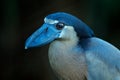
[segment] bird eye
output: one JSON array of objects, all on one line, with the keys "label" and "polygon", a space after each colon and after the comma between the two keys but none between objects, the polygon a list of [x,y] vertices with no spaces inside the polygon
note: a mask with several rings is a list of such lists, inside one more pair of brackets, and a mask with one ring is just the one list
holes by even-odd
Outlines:
[{"label": "bird eye", "polygon": [[60,22],[56,24],[56,28],[59,30],[63,29],[65,25],[66,24]]}]

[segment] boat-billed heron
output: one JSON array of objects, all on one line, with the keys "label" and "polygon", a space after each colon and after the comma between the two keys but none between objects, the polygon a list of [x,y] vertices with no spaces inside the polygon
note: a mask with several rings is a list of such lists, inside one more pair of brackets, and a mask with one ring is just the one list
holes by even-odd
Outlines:
[{"label": "boat-billed heron", "polygon": [[111,44],[95,36],[93,31],[92,31],[88,25],[87,25],[82,21],[76,17],[70,14],[62,12],[56,12],[45,17],[44,20],[44,24],[37,30],[26,40],[25,47],[26,49],[32,47],[36,47],[45,45],[50,43],[49,49],[48,53],[49,59],[50,64],[53,70],[60,80],[120,80],[120,53],[119,49],[118,49]]}]

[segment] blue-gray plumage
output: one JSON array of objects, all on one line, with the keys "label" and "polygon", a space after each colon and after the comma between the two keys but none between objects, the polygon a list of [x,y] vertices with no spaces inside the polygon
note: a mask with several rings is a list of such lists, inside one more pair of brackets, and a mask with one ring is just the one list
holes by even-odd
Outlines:
[{"label": "blue-gray plumage", "polygon": [[33,33],[27,40],[25,46],[26,49],[32,47],[42,46],[46,44],[50,43],[49,51],[49,58],[50,64],[52,68],[60,80],[120,80],[120,53],[119,49],[118,49],[109,43],[105,41],[94,36],[94,34],[92,30],[83,22],[81,20],[70,14],[62,12],[58,12],[49,15],[45,17],[43,26]]}]

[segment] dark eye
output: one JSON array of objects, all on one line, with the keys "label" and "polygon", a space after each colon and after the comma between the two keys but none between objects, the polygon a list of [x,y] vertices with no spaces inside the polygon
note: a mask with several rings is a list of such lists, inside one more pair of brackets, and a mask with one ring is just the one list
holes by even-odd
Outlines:
[{"label": "dark eye", "polygon": [[59,30],[63,29],[65,25],[66,24],[60,22],[56,24],[56,28]]}]

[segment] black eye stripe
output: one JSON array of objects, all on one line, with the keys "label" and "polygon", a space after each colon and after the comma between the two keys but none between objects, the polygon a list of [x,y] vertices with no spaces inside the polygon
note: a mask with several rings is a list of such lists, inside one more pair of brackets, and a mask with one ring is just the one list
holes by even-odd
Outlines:
[{"label": "black eye stripe", "polygon": [[65,25],[64,23],[60,22],[56,24],[56,28],[59,30],[63,29]]}]

